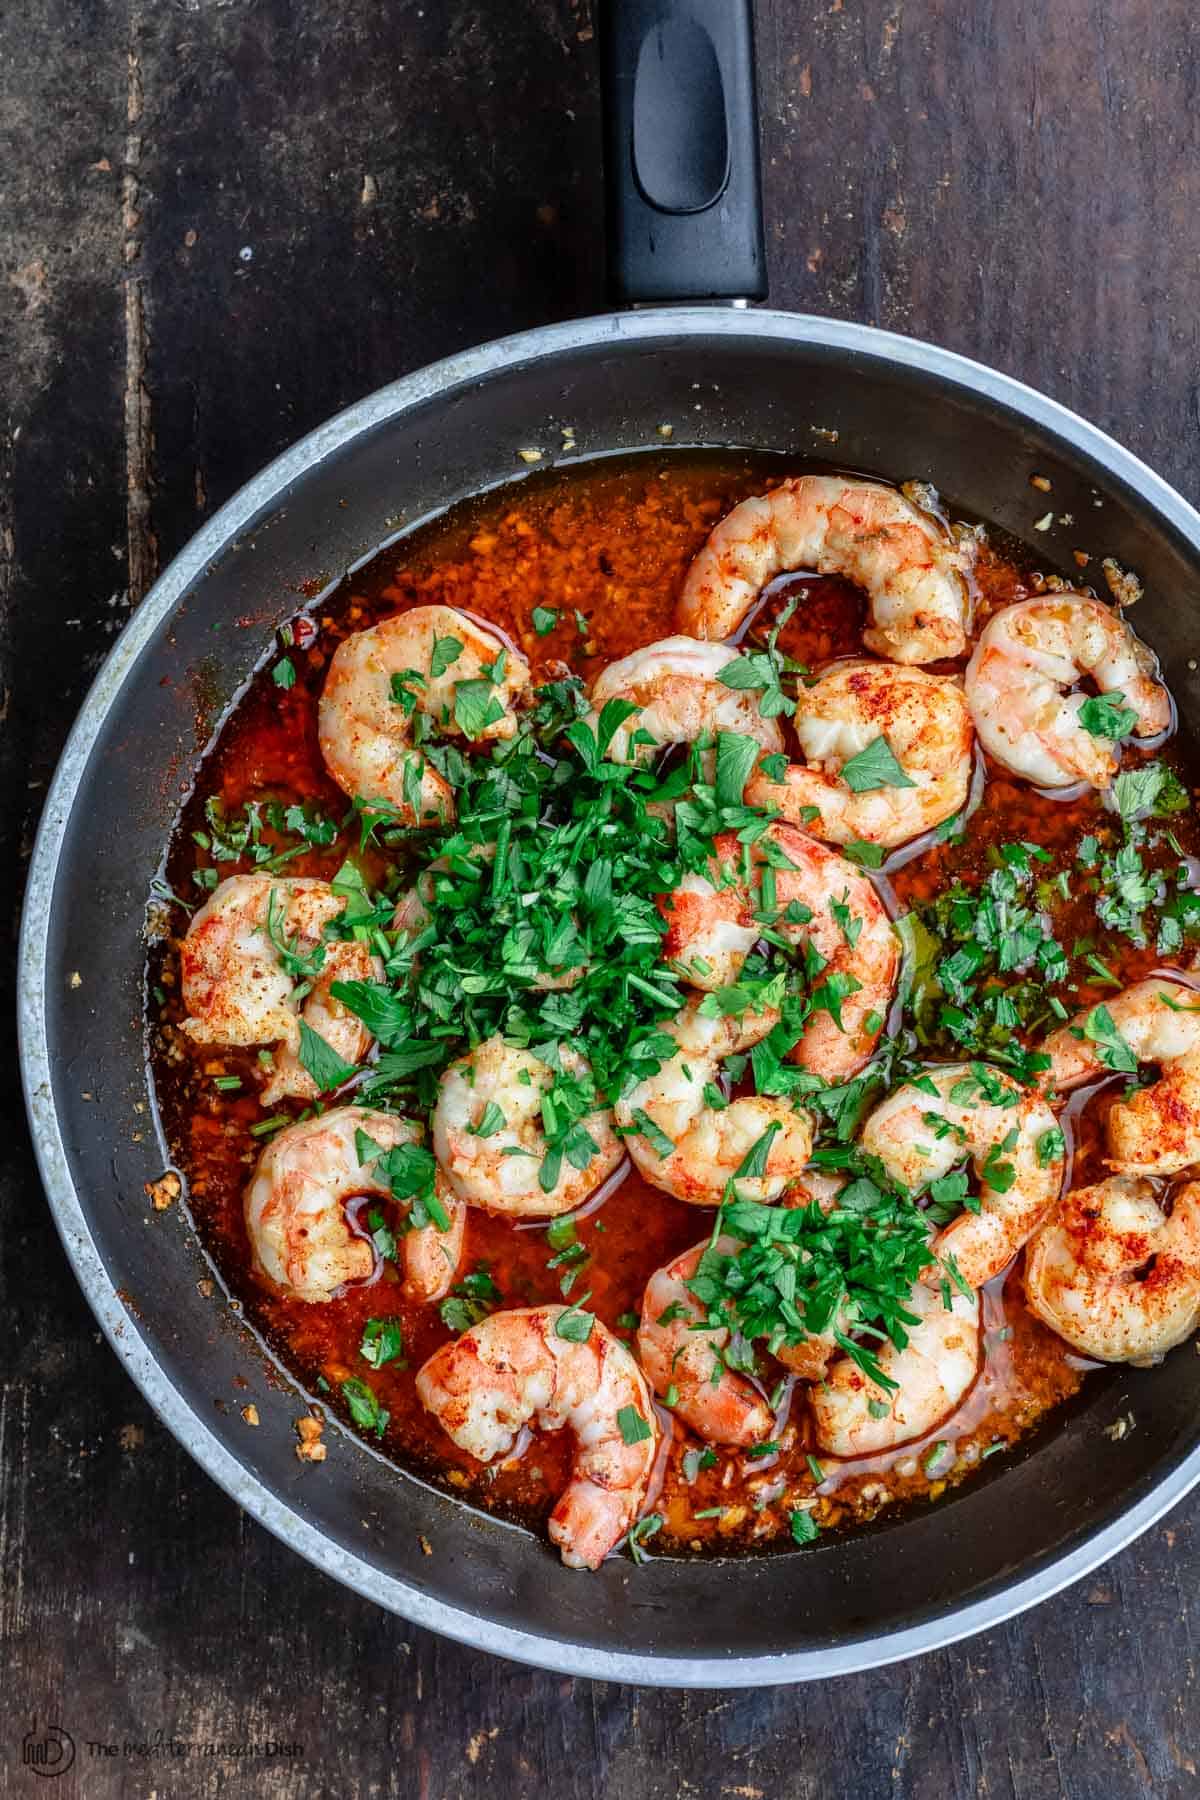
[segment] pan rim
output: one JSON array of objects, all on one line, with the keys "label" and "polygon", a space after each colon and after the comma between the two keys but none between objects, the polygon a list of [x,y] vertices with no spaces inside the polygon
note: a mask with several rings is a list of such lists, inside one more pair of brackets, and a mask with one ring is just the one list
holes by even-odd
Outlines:
[{"label": "pan rim", "polygon": [[73,726],[51,783],[31,859],[18,948],[18,1027],[22,1081],[38,1167],[58,1231],[78,1282],[116,1354],[148,1403],[209,1476],[272,1533],[327,1575],[409,1621],[478,1649],[572,1676],[672,1687],[780,1685],[860,1672],[954,1643],[1002,1623],[1077,1581],[1144,1532],[1200,1482],[1200,1441],[1133,1503],[1061,1555],[1051,1551],[1023,1577],[936,1618],[824,1648],[763,1655],[658,1656],[652,1651],[610,1651],[504,1625],[416,1589],[342,1547],[303,1519],[220,1440],[163,1372],[105,1268],[74,1185],[53,1099],[45,975],[52,897],[75,795],[98,735],[144,647],[206,568],[303,473],[398,414],[524,362],[590,349],[642,347],[671,336],[782,340],[858,355],[921,372],[1002,405],[1042,432],[1101,462],[1200,555],[1200,513],[1135,455],[1070,409],[988,366],[930,343],[854,323],[780,311],[687,306],[608,314],[528,330],[456,353],[377,389],[313,430],[245,484],[181,550],[144,598],[101,668]]}]

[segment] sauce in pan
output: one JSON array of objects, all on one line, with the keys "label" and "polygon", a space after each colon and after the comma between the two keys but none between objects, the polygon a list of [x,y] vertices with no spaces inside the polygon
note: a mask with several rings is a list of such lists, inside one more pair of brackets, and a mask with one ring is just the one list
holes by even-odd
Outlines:
[{"label": "sauce in pan", "polygon": [[[397,852],[375,842],[360,850],[359,821],[326,770],[317,739],[317,706],[334,649],[347,636],[413,606],[452,606],[497,628],[530,661],[535,681],[594,678],[611,661],[675,632],[674,606],[688,566],[719,519],[736,503],[798,470],[747,456],[664,453],[541,475],[463,506],[385,550],[296,621],[227,721],[184,808],[168,854],[166,885],[193,910],[222,879],[254,869],[330,880],[353,853],[369,888],[383,882]],[[251,1320],[318,1402],[347,1417],[388,1454],[486,1508],[540,1526],[565,1484],[571,1447],[565,1432],[523,1432],[510,1458],[484,1466],[457,1448],[417,1398],[414,1376],[433,1351],[491,1310],[563,1301],[585,1306],[631,1348],[649,1275],[705,1235],[714,1216],[649,1185],[627,1160],[573,1223],[504,1219],[471,1207],[455,1291],[444,1304],[412,1304],[393,1259],[325,1305],[283,1297],[254,1272],[242,1206],[251,1171],[274,1132],[312,1109],[299,1099],[262,1106],[260,1051],[197,1045],[182,1029],[179,946],[189,913],[164,904],[149,970],[154,1071],[163,1119],[199,1234]],[[1192,919],[1184,895],[1200,840],[1170,745],[1139,748],[1124,748],[1122,768],[1164,767],[1158,814],[1128,829],[1094,788],[1053,798],[978,756],[973,806],[956,830],[931,834],[886,857],[875,878],[893,920],[908,918],[909,973],[918,979],[903,1020],[915,1055],[945,1062],[1034,1046],[1062,1021],[1166,963],[1187,967]],[[1025,1304],[1020,1257],[983,1290],[982,1369],[959,1407],[925,1436],[872,1456],[842,1459],[817,1451],[804,1386],[765,1356],[759,1370],[777,1415],[765,1450],[710,1448],[659,1407],[664,1443],[641,1542],[653,1550],[729,1550],[805,1539],[899,1502],[928,1502],[1011,1445],[1079,1387],[1092,1364],[1041,1323]],[[1012,995],[1011,1009],[968,1016],[957,1041],[929,978],[958,947],[980,941],[977,910],[991,883],[1015,872],[1008,918],[1054,934],[1063,964],[994,976]],[[787,575],[770,584],[740,649],[758,649],[793,600],[776,648],[810,669],[862,651],[865,596],[842,578]],[[977,628],[996,609],[1044,590],[1020,549],[981,532],[972,574]],[[1075,1187],[1106,1176],[1103,1120],[1125,1077],[1110,1073],[1073,1097],[1064,1117]],[[387,1201],[362,1201],[349,1208],[360,1232],[394,1226],[400,1213]],[[380,1362],[367,1322],[398,1320],[403,1350]],[[1127,911],[1097,922],[1097,900],[1114,894]],[[1183,924],[1159,930],[1164,912]]]}]

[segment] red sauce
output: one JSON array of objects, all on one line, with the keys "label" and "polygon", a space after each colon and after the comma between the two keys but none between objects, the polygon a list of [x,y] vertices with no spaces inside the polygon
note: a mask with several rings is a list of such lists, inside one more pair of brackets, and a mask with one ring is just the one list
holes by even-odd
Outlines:
[{"label": "red sauce", "polygon": [[[324,770],[316,740],[316,704],[332,652],[340,638],[410,605],[442,603],[477,614],[508,633],[543,679],[567,665],[587,681],[611,660],[673,631],[673,604],[687,565],[721,514],[786,470],[765,458],[665,454],[538,477],[471,503],[386,549],[299,622],[289,656],[297,675],[290,691],[273,683],[272,657],[226,723],[179,821],[167,868],[172,888],[186,894],[199,857],[191,833],[204,828],[203,801],[215,794],[231,813],[251,799],[313,800],[338,819],[347,803]],[[339,1410],[341,1381],[366,1375],[390,1418],[381,1443],[387,1453],[467,1494],[477,1504],[535,1523],[548,1511],[565,1480],[566,1442],[543,1433],[505,1465],[484,1469],[456,1450],[416,1400],[413,1374],[450,1333],[436,1309],[407,1305],[393,1267],[325,1305],[307,1305],[266,1291],[251,1275],[242,1194],[263,1142],[249,1131],[259,1117],[255,1052],[197,1050],[178,1029],[177,940],[155,952],[150,980],[156,992],[155,1075],[166,1128],[199,1233],[250,1319],[319,1402]],[[758,1460],[718,1449],[714,1465],[686,1480],[682,1459],[698,1442],[674,1424],[657,1508],[667,1521],[657,1545],[726,1549],[788,1538],[789,1509],[813,1498],[823,1527],[864,1518],[895,1501],[935,1498],[992,1452],[1012,1443],[1080,1385],[1086,1365],[1025,1309],[1018,1265],[985,1293],[985,1359],[967,1401],[928,1439],[868,1460],[809,1462],[810,1425],[797,1397],[777,1432],[780,1454]],[[712,1216],[674,1201],[630,1173],[577,1231],[589,1257],[571,1290],[628,1343],[649,1274],[702,1236]],[[1065,803],[1046,799],[995,769],[962,841],[930,845],[889,876],[898,912],[932,897],[953,881],[979,882],[996,845],[1024,838],[1065,856],[1103,815],[1094,795]],[[748,635],[760,639],[790,597],[805,597],[780,639],[782,649],[810,667],[861,649],[864,597],[839,579],[789,575],[773,585]],[[544,1229],[525,1229],[471,1210],[463,1271],[486,1265],[508,1306],[560,1300],[560,1269],[551,1268]],[[1012,557],[986,545],[978,563],[979,603],[985,609],[1037,591]],[[406,1362],[369,1370],[358,1349],[366,1319],[389,1313],[403,1318]],[[1105,1089],[1074,1116],[1076,1182],[1100,1178]],[[1102,952],[1122,984],[1155,965],[1155,956],[1112,938]],[[1081,894],[1053,915],[1060,942],[1094,929],[1089,900]],[[297,856],[287,873],[329,877],[343,859],[344,845]],[[556,629],[539,638],[529,616],[538,604],[561,609]],[[213,1087],[218,1075],[242,1076],[239,1094]],[[1186,850],[1196,848],[1189,814],[1178,830]],[[1077,1003],[1101,1000],[1106,989],[1083,986]],[[930,1441],[952,1446],[926,1466]],[[222,878],[250,864],[225,863]]]}]

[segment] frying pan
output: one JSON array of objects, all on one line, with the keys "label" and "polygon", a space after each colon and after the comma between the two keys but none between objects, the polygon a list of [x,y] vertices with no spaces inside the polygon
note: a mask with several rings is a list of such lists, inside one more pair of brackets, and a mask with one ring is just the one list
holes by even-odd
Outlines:
[{"label": "frying pan", "polygon": [[[1185,721],[1195,714],[1200,517],[1145,466],[1079,417],[1000,374],[930,346],[851,324],[720,304],[763,294],[749,0],[620,0],[603,19],[614,280],[622,300],[707,301],[620,312],[520,334],[452,357],[383,388],[312,433],[236,494],[170,566],[129,623],[85,702],[50,791],[32,864],[20,949],[20,1020],[27,1101],[45,1185],[69,1259],[118,1356],[172,1432],[238,1503],[328,1574],[410,1619],[490,1651],[576,1674],[668,1685],[753,1685],[832,1675],[899,1658],[994,1624],[1078,1578],[1147,1527],[1200,1478],[1200,1364],[1182,1351],[1154,1370],[1095,1374],[1043,1430],[938,1503],[801,1551],[718,1561],[611,1558],[595,1576],[566,1571],[536,1536],[483,1515],[391,1465],[332,1422],[327,1463],[307,1469],[295,1459],[293,1422],[307,1399],[249,1330],[196,1240],[184,1204],[153,1213],[143,1190],[165,1167],[143,1052],[144,905],[180,800],[214,732],[309,583],[332,585],[377,545],[462,498],[516,478],[520,448],[556,444],[567,421],[587,456],[661,448],[660,423],[672,423],[675,444],[749,446],[796,459],[819,453],[853,468],[932,481],[956,507],[1028,536],[1033,470],[1050,477],[1055,511],[1072,513],[1089,548],[1137,570],[1146,584],[1138,628],[1159,652]],[[251,1432],[237,1414],[253,1400],[262,1423]]]}]

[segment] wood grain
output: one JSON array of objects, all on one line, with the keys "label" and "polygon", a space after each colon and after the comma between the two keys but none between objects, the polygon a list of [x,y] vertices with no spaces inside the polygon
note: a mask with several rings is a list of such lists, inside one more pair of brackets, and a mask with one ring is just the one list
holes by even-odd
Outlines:
[{"label": "wood grain", "polygon": [[[599,140],[592,31],[584,0],[367,4],[369,0],[25,0],[0,20],[0,113],[11,139],[0,169],[0,769],[8,913],[12,918],[44,784],[87,683],[137,597],[208,512],[297,434],[390,376],[471,341],[604,305]],[[482,1657],[406,1627],[325,1581],[238,1512],[158,1427],[98,1338],[48,1221],[26,1137],[9,1047],[0,1220],[0,1792],[43,1791],[19,1758],[33,1716],[71,1731],[79,1758],[57,1792],[210,1796],[239,1781],[264,1795],[510,1796],[860,1800],[934,1793],[948,1800],[1103,1800],[1200,1794],[1193,1629],[1200,1564],[1200,1502],[1187,1505],[1091,1580],[1001,1630],[925,1660],[834,1684],[748,1693],[663,1694],[561,1680]],[[1193,499],[1200,494],[1197,322],[1200,318],[1200,25],[1185,0],[1010,0],[1002,7],[894,0],[760,0],[760,55],[773,301],[940,339],[1034,383],[1113,430]],[[151,1744],[156,1732],[191,1743],[271,1737],[302,1743],[303,1758],[273,1761],[88,1753],[86,1743]]]}]

